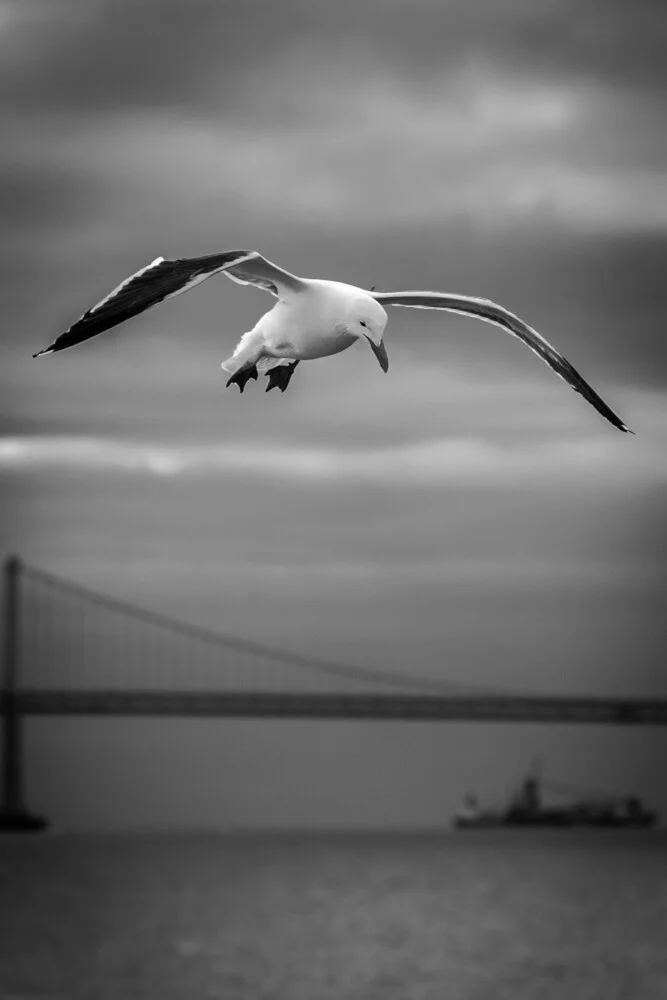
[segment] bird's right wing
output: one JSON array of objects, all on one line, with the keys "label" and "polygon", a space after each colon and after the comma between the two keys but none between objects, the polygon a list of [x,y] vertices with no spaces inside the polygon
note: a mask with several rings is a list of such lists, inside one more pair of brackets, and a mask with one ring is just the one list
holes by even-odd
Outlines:
[{"label": "bird's right wing", "polygon": [[615,427],[624,432],[632,433],[623,421],[604,401],[563,355],[535,330],[513,313],[490,300],[454,294],[424,291],[402,291],[398,292],[374,292],[372,298],[384,305],[401,306],[414,308],[442,310],[458,313],[476,318],[506,330],[525,344]]},{"label": "bird's right wing", "polygon": [[166,260],[160,257],[125,280],[115,289],[87,311],[66,331],[34,357],[50,354],[79,344],[133,317],[162,302],[194,287],[212,275],[222,273],[243,284],[254,284],[277,295],[290,291],[295,292],[306,286],[300,279],[275,266],[255,251],[239,250],[197,257]]}]

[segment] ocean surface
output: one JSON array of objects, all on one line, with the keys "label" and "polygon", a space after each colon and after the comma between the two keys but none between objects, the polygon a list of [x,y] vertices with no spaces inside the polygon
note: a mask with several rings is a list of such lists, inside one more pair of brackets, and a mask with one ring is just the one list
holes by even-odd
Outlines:
[{"label": "ocean surface", "polygon": [[470,1000],[665,1000],[667,996],[667,840],[662,833],[488,831],[436,836],[262,836],[228,838],[205,834],[69,835],[0,839],[0,998],[13,998],[233,1000]]}]

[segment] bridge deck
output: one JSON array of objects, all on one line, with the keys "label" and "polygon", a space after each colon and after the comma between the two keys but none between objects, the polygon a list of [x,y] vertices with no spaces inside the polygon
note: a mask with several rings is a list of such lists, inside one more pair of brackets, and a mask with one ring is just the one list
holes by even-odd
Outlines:
[{"label": "bridge deck", "polygon": [[[166,692],[99,690],[98,691],[60,690],[24,690],[16,693],[14,707],[19,713],[33,716],[56,715],[273,718],[353,719],[382,720],[571,723],[630,725],[667,725],[667,699],[611,698],[554,696],[453,696],[394,694],[323,694],[171,691]],[[0,711],[8,707],[0,696]]]}]

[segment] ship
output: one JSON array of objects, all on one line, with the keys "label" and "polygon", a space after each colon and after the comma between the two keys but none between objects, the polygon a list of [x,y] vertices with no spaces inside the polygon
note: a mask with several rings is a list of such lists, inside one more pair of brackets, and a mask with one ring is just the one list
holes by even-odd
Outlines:
[{"label": "ship", "polygon": [[[655,810],[647,807],[637,795],[613,796],[602,793],[589,793],[572,797],[575,787],[561,782],[544,780],[534,771],[527,775],[505,805],[498,809],[480,807],[477,796],[471,793],[466,795],[462,808],[453,819],[454,829],[469,830],[510,827],[531,828],[563,828],[586,827],[633,829],[654,827],[658,823],[659,815]],[[568,794],[572,801],[562,804],[545,804],[544,787],[550,787],[553,792]]]}]

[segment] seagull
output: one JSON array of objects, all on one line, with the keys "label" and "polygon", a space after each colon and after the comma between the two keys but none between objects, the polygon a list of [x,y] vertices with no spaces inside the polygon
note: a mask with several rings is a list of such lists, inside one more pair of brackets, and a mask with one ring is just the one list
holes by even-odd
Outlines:
[{"label": "seagull", "polygon": [[220,365],[230,377],[226,385],[236,384],[242,393],[248,381],[261,374],[269,376],[266,391],[278,387],[284,393],[299,362],[330,356],[345,350],[357,341],[367,342],[385,373],[390,365],[383,337],[388,317],[384,306],[444,310],[480,319],[508,331],[529,347],[618,430],[629,433],[629,429],[576,370],[549,342],[509,310],[487,299],[430,291],[378,292],[331,280],[300,278],[276,266],[256,251],[238,250],[196,257],[169,260],[159,257],[125,280],[33,358],[52,354],[81,343],[197,285],[213,275],[222,274],[240,284],[256,286],[273,294],[278,301],[240,340],[233,354]]}]

